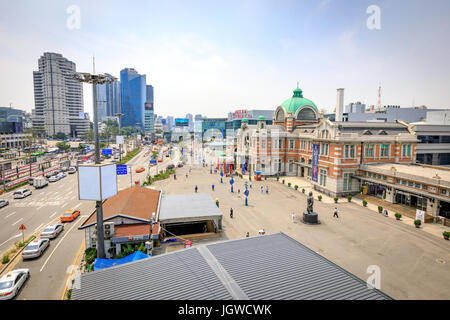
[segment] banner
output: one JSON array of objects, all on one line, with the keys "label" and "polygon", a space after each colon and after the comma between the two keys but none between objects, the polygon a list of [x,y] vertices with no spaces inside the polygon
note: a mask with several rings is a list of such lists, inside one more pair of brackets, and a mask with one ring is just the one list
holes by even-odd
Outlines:
[{"label": "banner", "polygon": [[313,144],[312,163],[312,181],[316,182],[317,184],[318,180],[318,170],[319,152],[319,144]]},{"label": "banner", "polygon": [[425,223],[425,211],[417,209],[416,210],[416,220],[420,220],[423,223]]}]

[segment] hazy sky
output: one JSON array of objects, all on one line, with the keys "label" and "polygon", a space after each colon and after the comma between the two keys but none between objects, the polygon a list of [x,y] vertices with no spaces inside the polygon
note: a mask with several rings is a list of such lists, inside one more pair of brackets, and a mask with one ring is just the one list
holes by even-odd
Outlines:
[{"label": "hazy sky", "polygon": [[[130,67],[147,76],[147,82],[155,87],[155,114],[183,116],[187,113],[226,117],[227,112],[243,108],[274,109],[291,95],[298,81],[305,97],[315,102],[318,107],[333,111],[336,101],[336,88],[345,88],[345,103],[360,101],[368,105],[377,103],[378,84],[382,84],[382,104],[393,104],[405,107],[415,104],[439,108],[450,107],[450,0],[419,1],[415,0],[382,0],[252,1],[194,1],[113,1],[16,0],[0,2],[0,106],[12,106],[27,110],[34,108],[32,72],[38,69],[37,61],[44,52],[57,52],[76,63],[78,71],[92,72],[92,54],[96,59],[96,72],[110,73],[118,77],[121,69]],[[381,30],[368,30],[366,22],[370,15],[366,11],[371,4],[380,7]],[[72,4],[80,8],[80,29],[68,28],[67,23],[72,17],[67,11]],[[91,86],[84,85],[85,111],[92,113]]]}]

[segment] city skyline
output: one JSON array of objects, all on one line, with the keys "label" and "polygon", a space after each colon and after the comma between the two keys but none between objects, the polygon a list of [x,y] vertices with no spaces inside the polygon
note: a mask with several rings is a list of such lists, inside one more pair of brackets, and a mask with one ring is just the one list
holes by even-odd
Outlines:
[{"label": "city skyline", "polygon": [[[235,109],[274,109],[283,101],[288,98],[298,82],[306,97],[316,102],[319,109],[334,110],[336,88],[346,88],[345,104],[360,101],[368,106],[378,102],[378,85],[382,86],[382,104],[408,106],[425,105],[431,108],[448,108],[450,100],[447,57],[450,53],[450,45],[444,40],[450,29],[448,15],[450,4],[446,1],[421,2],[417,1],[376,2],[364,1],[352,5],[336,0],[324,0],[316,2],[307,1],[263,2],[248,1],[219,4],[200,1],[189,4],[174,1],[168,3],[142,2],[132,8],[123,3],[113,3],[79,1],[76,5],[79,10],[79,28],[68,26],[74,13],[68,10],[73,4],[65,1],[49,6],[27,1],[20,8],[9,3],[2,3],[0,31],[5,47],[0,54],[3,69],[9,76],[0,80],[3,91],[0,97],[0,105],[17,107],[30,112],[34,107],[32,72],[37,58],[45,52],[56,52],[75,62],[79,71],[92,72],[92,56],[96,61],[96,72],[118,75],[123,68],[134,68],[147,75],[148,81],[159,91],[155,101],[155,113],[165,115],[184,115],[188,109],[192,114],[200,113],[210,117],[221,116]],[[379,6],[381,14],[381,27],[378,31],[367,28],[368,7],[373,4]],[[92,115],[92,102],[91,91],[84,83],[84,109]],[[125,25],[114,23],[123,13],[134,17]]]}]

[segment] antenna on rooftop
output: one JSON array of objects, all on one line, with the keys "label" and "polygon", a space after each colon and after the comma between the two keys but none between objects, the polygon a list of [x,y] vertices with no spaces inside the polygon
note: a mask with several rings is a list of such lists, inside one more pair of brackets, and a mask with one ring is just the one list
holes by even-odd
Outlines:
[{"label": "antenna on rooftop", "polygon": [[379,85],[378,92],[378,96],[377,109],[381,109],[381,85]]},{"label": "antenna on rooftop", "polygon": [[93,74],[95,74],[95,55],[93,55]]}]

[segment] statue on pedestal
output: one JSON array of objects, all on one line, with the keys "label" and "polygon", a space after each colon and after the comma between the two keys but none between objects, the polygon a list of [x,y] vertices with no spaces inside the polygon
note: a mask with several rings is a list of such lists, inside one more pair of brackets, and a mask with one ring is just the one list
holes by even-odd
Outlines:
[{"label": "statue on pedestal", "polygon": [[310,190],[307,200],[307,214],[309,214],[313,213],[313,207],[314,201],[313,194]]},{"label": "statue on pedestal", "polygon": [[310,191],[307,200],[307,209],[303,214],[303,219],[302,221],[307,224],[320,224],[319,220],[318,219],[318,215],[317,213],[313,211],[313,207],[314,201],[313,193]]}]

